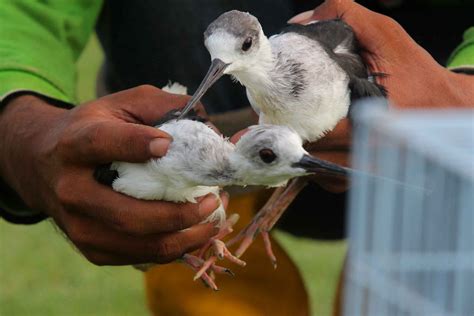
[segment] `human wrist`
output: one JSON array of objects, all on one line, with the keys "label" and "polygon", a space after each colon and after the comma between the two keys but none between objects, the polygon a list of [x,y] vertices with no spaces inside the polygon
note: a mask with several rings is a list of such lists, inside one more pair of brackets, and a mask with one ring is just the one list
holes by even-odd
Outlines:
[{"label": "human wrist", "polygon": [[31,168],[34,164],[34,160],[38,158],[35,153],[41,145],[41,141],[45,133],[65,110],[56,107],[51,105],[45,100],[37,96],[28,94],[16,95],[3,102],[3,107],[0,113],[0,176],[7,185],[17,192],[20,186],[19,183],[23,180],[21,176],[18,176],[18,168],[27,169]]},{"label": "human wrist", "polygon": [[450,106],[463,107],[472,107],[474,104],[474,76],[472,75],[457,73],[447,70],[448,74],[447,77],[449,81],[449,90],[451,102]]}]

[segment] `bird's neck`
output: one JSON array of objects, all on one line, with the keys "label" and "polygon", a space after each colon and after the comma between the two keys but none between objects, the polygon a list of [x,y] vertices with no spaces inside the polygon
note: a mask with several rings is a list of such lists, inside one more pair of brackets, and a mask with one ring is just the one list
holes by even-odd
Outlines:
[{"label": "bird's neck", "polygon": [[239,70],[232,73],[233,77],[235,78],[242,84],[247,88],[252,90],[255,89],[264,89],[272,87],[272,83],[271,72],[275,65],[275,59],[273,55],[271,46],[270,42],[266,36],[263,36],[262,40],[260,44],[259,54],[257,58],[254,59],[254,62],[248,63],[246,69]]},{"label": "bird's neck", "polygon": [[233,185],[235,184],[235,175],[236,171],[233,167],[229,159],[229,154],[223,153],[219,158],[214,160],[215,161],[204,162],[196,172],[192,175],[193,183],[199,185],[212,186],[216,186],[223,187]]}]

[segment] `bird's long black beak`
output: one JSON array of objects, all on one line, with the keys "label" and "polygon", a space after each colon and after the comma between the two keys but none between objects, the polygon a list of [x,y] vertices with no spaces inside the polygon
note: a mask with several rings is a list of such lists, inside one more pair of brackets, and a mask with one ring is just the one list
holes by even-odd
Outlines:
[{"label": "bird's long black beak", "polygon": [[192,97],[183,109],[179,115],[178,120],[182,118],[197,104],[208,89],[223,75],[225,70],[229,64],[228,64],[217,58],[213,59],[210,67],[207,73],[199,86]]},{"label": "bird's long black beak", "polygon": [[305,154],[299,162],[293,164],[293,167],[301,168],[305,170],[309,173],[316,173],[321,172],[334,174],[343,176],[347,176],[349,172],[347,168],[345,168],[333,163],[313,157],[309,155]]}]

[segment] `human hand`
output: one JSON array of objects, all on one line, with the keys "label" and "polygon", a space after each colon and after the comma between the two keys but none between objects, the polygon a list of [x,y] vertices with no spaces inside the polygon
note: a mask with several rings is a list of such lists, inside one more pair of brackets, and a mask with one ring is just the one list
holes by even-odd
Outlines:
[{"label": "human hand", "polygon": [[[373,12],[351,0],[327,0],[313,11],[309,11],[299,14],[288,22],[305,24],[315,20],[341,18],[352,27],[360,43],[362,50],[362,55],[372,73],[383,73],[387,76],[375,78],[388,90],[388,97],[392,105],[399,108],[408,108],[425,107],[434,108],[458,106],[463,107],[472,107],[474,98],[474,77],[451,72],[437,63],[425,50],[414,41],[396,21],[386,16]],[[342,119],[338,125],[323,138],[316,142],[306,146],[308,151],[319,158],[331,161],[346,166],[350,165],[349,157],[351,137],[351,126],[347,119]],[[314,181],[326,189],[333,192],[340,192],[347,189],[347,182],[340,178],[323,176],[314,176]]]},{"label": "human hand", "polygon": [[[170,110],[184,106],[189,97],[169,94],[150,86],[141,86],[101,98],[70,110],[66,110],[51,106],[41,98],[31,95],[24,95],[13,98],[6,106],[0,116],[0,175],[22,198],[29,207],[40,210],[50,215],[87,259],[97,265],[116,265],[169,262],[202,246],[217,232],[213,224],[199,224],[220,205],[214,196],[206,196],[197,203],[178,204],[159,201],[142,201],[121,194],[96,182],[92,174],[97,165],[115,161],[143,162],[153,157],[160,157],[166,153],[171,137],[162,131],[149,126]],[[222,196],[223,202],[227,204],[227,196]]]},{"label": "human hand", "polygon": [[389,99],[395,107],[407,108],[422,107],[434,108],[439,107],[467,106],[472,107],[474,91],[474,77],[454,73],[441,66],[432,58],[430,54],[417,44],[395,20],[367,9],[351,0],[327,0],[313,11],[303,13],[291,19],[288,23],[300,23],[304,24],[314,20],[341,18],[353,28],[363,50],[363,57],[373,73],[383,73],[388,76],[376,78],[379,82],[387,88]]}]

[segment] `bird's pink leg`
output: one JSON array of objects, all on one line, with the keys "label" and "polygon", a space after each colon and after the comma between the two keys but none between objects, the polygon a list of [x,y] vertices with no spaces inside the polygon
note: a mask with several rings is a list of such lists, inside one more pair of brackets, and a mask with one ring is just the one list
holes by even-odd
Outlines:
[{"label": "bird's pink leg", "polygon": [[235,256],[240,258],[256,238],[258,234],[262,235],[265,245],[266,251],[275,269],[276,267],[276,258],[272,251],[269,232],[273,227],[281,216],[298,194],[306,185],[308,181],[306,178],[297,178],[292,180],[286,187],[278,188],[275,191],[267,202],[255,216],[250,224],[236,236],[226,244],[230,246],[240,241],[240,247],[235,251]]},{"label": "bird's pink leg", "polygon": [[223,238],[233,232],[233,227],[239,219],[239,215],[235,213],[229,216],[224,223],[220,229],[217,235],[210,239],[199,251],[197,256],[201,258],[205,257],[204,256],[207,252],[213,245],[214,244],[214,240],[219,240]]}]

